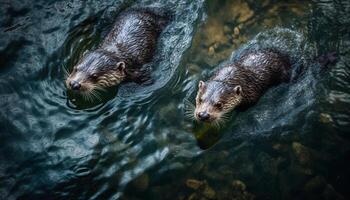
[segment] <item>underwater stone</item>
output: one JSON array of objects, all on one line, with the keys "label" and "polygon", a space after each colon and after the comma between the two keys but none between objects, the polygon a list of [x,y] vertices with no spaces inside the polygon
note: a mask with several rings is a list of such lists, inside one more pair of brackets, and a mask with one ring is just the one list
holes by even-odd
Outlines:
[{"label": "underwater stone", "polygon": [[188,179],[186,182],[186,186],[192,189],[196,190],[203,185],[203,182],[195,179]]},{"label": "underwater stone", "polygon": [[203,195],[209,199],[214,199],[216,195],[216,193],[207,183],[205,189],[204,187]]},{"label": "underwater stone", "polygon": [[246,190],[246,186],[242,181],[238,180],[234,180],[233,182],[232,180],[232,185],[235,190],[245,191]]},{"label": "underwater stone", "polygon": [[238,27],[235,27],[234,30],[233,35],[234,37],[238,37],[240,33],[240,31]]},{"label": "underwater stone", "polygon": [[328,114],[324,113],[321,113],[319,117],[319,120],[320,122],[326,124],[334,122],[333,121],[332,117]]},{"label": "underwater stone", "polygon": [[292,147],[295,155],[301,165],[309,165],[311,161],[311,154],[309,149],[303,145],[297,142],[293,142]]},{"label": "underwater stone", "polygon": [[254,195],[246,191],[246,186],[242,181],[238,180],[234,180],[232,183],[232,185],[233,189],[231,194],[231,198],[228,199],[237,200],[252,200],[256,197]]},{"label": "underwater stone", "polygon": [[214,199],[216,195],[216,192],[208,185],[207,181],[201,181],[194,179],[188,179],[186,182],[186,186],[190,188],[195,190],[196,192],[191,194],[188,199],[194,200],[199,199]]},{"label": "underwater stone", "polygon": [[214,46],[210,46],[208,50],[208,55],[212,56],[213,54],[214,56],[215,50]]}]

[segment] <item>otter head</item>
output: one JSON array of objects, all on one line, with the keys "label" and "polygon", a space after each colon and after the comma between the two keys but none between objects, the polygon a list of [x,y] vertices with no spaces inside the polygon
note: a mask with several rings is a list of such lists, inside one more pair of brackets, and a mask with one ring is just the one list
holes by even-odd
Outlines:
[{"label": "otter head", "polygon": [[219,122],[225,115],[231,111],[238,105],[239,105],[242,99],[242,89],[240,85],[230,85],[226,83],[212,80],[206,83],[202,81],[199,82],[199,89],[197,93],[196,100],[196,105],[194,113],[196,119],[200,121],[210,123],[215,122]]},{"label": "otter head", "polygon": [[76,64],[66,80],[66,85],[68,89],[78,92],[87,93],[91,92],[98,89],[103,89],[107,87],[115,86],[124,80],[126,75],[125,70],[126,65],[125,62],[114,57],[105,52],[99,51],[93,51],[84,55],[77,65]]}]

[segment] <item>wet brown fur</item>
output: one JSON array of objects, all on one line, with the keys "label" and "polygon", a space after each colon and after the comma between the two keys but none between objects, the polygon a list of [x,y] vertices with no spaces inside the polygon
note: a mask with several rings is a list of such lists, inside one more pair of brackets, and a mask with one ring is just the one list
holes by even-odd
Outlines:
[{"label": "wet brown fur", "polygon": [[104,40],[99,47],[100,48],[115,54],[118,58],[126,63],[126,79],[138,82],[138,78],[143,75],[141,70],[139,71],[143,64],[149,63],[152,59],[156,48],[158,38],[167,21],[164,17],[159,16],[146,9],[138,9],[124,12],[119,15],[111,31]]},{"label": "wet brown fur", "polygon": [[[150,77],[147,70],[142,69],[143,65],[151,61],[155,52],[158,38],[167,21],[166,17],[161,17],[146,9],[136,9],[122,12],[117,18],[112,29],[96,50],[91,51],[84,55],[68,77],[66,83],[68,89],[70,81],[78,81],[82,86],[85,91],[90,91],[96,88],[102,88],[114,86],[124,81],[133,81],[139,83],[147,81]],[[125,64],[124,67],[118,67],[119,63]]]},{"label": "wet brown fur", "polygon": [[[291,64],[288,57],[276,51],[269,49],[264,49],[260,50],[253,50],[243,53],[236,61],[221,68],[207,81],[200,84],[196,100],[196,109],[194,114],[197,119],[198,112],[208,112],[212,117],[212,119],[207,121],[213,121],[218,119],[225,114],[233,109],[240,111],[243,111],[255,104],[264,93],[271,87],[280,83],[289,81],[291,76]],[[237,93],[237,87],[239,90]]]},{"label": "wet brown fur", "polygon": [[[212,77],[211,77],[210,81],[222,81],[228,86],[232,87],[239,84],[242,88],[242,99],[240,103],[236,108],[240,110],[243,110],[255,104],[259,99],[266,91],[269,88],[280,83],[289,81],[291,76],[290,69],[291,65],[289,60],[287,56],[281,54],[275,51],[267,49],[269,50],[259,50],[248,52],[242,55],[238,62],[226,66],[233,69],[230,73],[224,74],[220,74],[220,70]],[[253,62],[251,63],[246,63],[250,58]],[[252,56],[256,56],[256,58],[252,58]]]}]

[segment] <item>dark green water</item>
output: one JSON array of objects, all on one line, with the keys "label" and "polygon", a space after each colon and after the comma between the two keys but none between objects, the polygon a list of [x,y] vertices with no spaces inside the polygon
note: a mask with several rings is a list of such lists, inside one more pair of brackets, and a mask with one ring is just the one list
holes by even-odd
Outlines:
[{"label": "dark green water", "polygon": [[[0,199],[239,199],[250,199],[253,195],[257,199],[349,199],[350,171],[350,51],[350,3],[346,1],[255,1],[251,0],[229,1],[168,1],[164,0],[122,1],[43,1],[14,1],[0,0]],[[147,86],[141,86],[131,83],[125,84],[104,97],[102,101],[83,102],[68,95],[64,83],[64,67],[71,68],[85,51],[96,46],[110,28],[116,15],[122,10],[134,6],[151,6],[171,10],[174,14],[173,20],[162,33],[154,61],[149,65],[153,68],[154,84]],[[289,53],[296,68],[304,66],[304,72],[295,83],[281,85],[270,90],[260,99],[259,103],[244,113],[234,113],[232,119],[219,131],[210,132],[185,117],[186,100],[193,101],[199,79],[206,79],[214,68],[221,63],[235,58],[245,48],[271,47]],[[312,61],[314,57],[335,50],[339,55],[338,63],[326,70],[320,70],[320,66]],[[193,182],[202,186],[194,190]]]}]

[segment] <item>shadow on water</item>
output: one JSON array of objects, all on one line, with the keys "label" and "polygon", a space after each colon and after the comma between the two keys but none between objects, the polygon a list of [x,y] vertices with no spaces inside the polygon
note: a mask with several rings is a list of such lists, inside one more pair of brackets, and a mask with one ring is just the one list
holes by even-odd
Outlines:
[{"label": "shadow on water", "polygon": [[[350,128],[349,97],[349,34],[350,4],[346,1],[302,1],[252,0],[196,1],[132,0],[108,1],[4,1],[0,2],[0,157],[0,199],[252,199],[254,195],[258,199],[348,199],[350,195],[348,189],[350,177],[349,166],[350,153],[348,132]],[[102,101],[87,103],[67,94],[64,82],[64,68],[70,69],[88,49],[94,48],[108,31],[116,15],[122,10],[135,6],[167,9],[174,12],[174,18],[161,35],[154,60],[149,64],[153,69],[154,84],[145,86],[130,83],[124,84],[104,97]],[[186,106],[184,98],[193,103],[199,80],[208,78],[215,67],[235,59],[247,48],[276,48],[290,55],[296,69],[302,66],[306,69],[296,83],[282,84],[269,90],[256,105],[245,112],[235,114],[225,126],[219,129],[198,124],[185,117]],[[339,55],[339,62],[327,71],[319,72],[319,65],[312,61],[314,57],[335,50]]]}]

